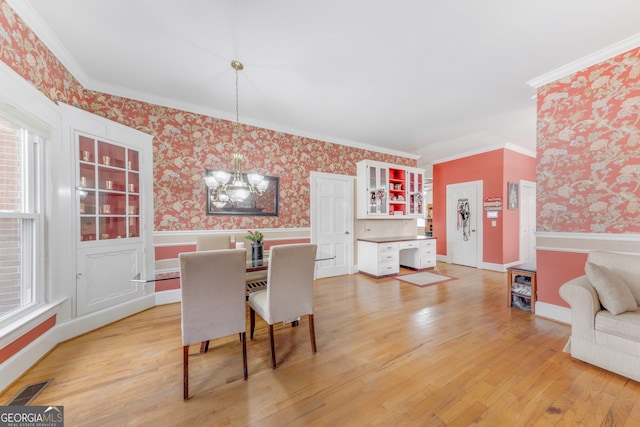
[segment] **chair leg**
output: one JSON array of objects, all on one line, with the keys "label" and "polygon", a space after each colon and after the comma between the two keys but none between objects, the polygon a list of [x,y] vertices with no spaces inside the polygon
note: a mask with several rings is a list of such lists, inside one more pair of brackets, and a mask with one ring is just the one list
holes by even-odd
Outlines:
[{"label": "chair leg", "polygon": [[309,314],[308,317],[309,324],[310,342],[311,340],[312,353],[314,354],[317,352],[315,336],[314,319],[314,318],[313,314]]},{"label": "chair leg", "polygon": [[246,332],[241,332],[243,333],[240,333],[243,351],[243,364],[244,380],[248,380],[247,354],[246,341]]},{"label": "chair leg", "polygon": [[269,326],[269,334],[271,350],[272,366],[273,369],[276,369],[277,365],[276,364],[275,347],[274,342],[274,331],[273,326],[271,323]]},{"label": "chair leg", "polygon": [[188,357],[189,347],[190,346],[187,345],[183,346],[183,396],[184,402],[188,400],[189,391],[188,393]]},{"label": "chair leg", "polygon": [[255,323],[255,311],[250,305],[250,339],[253,339],[254,337]]},{"label": "chair leg", "polygon": [[205,353],[208,351],[209,345],[209,340],[201,342],[200,353]]}]

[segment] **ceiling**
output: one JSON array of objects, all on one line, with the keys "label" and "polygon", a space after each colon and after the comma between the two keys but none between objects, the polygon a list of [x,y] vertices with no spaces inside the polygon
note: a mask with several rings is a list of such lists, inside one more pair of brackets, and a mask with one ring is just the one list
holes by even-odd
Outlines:
[{"label": "ceiling", "polygon": [[313,2],[297,0],[7,0],[17,12],[86,88],[228,119],[235,120],[235,72],[229,64],[235,58],[246,66],[239,74],[239,110],[240,122],[327,141],[415,154],[421,167],[441,159],[508,143],[535,152],[535,89],[526,82],[637,34],[640,2],[636,0],[548,0],[528,1],[506,0],[467,0],[445,1],[421,0],[326,0]]}]

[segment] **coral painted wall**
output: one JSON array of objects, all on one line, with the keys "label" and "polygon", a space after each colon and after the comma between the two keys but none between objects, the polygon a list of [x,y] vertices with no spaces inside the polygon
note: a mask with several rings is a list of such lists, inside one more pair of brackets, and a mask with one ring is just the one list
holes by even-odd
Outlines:
[{"label": "coral painted wall", "polygon": [[537,177],[538,231],[566,232],[621,233],[640,232],[640,48],[625,53],[547,85],[538,90]]},{"label": "coral painted wall", "polygon": [[517,182],[521,179],[534,181],[535,177],[535,160],[531,157],[506,149],[500,149],[433,165],[433,195],[434,217],[433,223],[434,235],[438,240],[437,251],[439,255],[446,255],[446,234],[447,220],[456,220],[446,218],[446,185],[479,180],[483,181],[483,194],[479,195],[481,203],[486,197],[502,197],[503,203],[503,210],[499,212],[496,228],[491,226],[492,220],[483,215],[482,221],[483,231],[483,262],[496,264],[500,265],[518,260],[519,242],[519,236],[518,229],[519,219],[517,210],[510,211],[506,210],[507,180]]},{"label": "coral painted wall", "polygon": [[154,139],[153,145],[154,201],[155,212],[154,227],[156,231],[216,229],[281,228],[310,227],[310,171],[316,171],[356,176],[356,162],[368,159],[415,167],[417,161],[405,157],[380,153],[244,125],[239,147],[248,158],[244,164],[246,170],[257,170],[264,174],[279,177],[280,195],[279,215],[274,217],[224,216],[206,216],[205,186],[202,177],[205,169],[230,169],[232,164],[230,156],[235,150],[232,140],[233,122],[88,90],[81,85],[12,10],[4,0],[0,0],[0,25],[0,59],[53,101],[60,101],[91,112],[152,135]]},{"label": "coral painted wall", "polygon": [[536,158],[529,156],[510,150],[504,150],[503,192],[503,198],[504,208],[502,212],[503,230],[503,263],[511,263],[519,261],[520,241],[519,243],[520,229],[520,209],[507,209],[508,183],[511,182],[519,183],[520,180],[536,182]]}]

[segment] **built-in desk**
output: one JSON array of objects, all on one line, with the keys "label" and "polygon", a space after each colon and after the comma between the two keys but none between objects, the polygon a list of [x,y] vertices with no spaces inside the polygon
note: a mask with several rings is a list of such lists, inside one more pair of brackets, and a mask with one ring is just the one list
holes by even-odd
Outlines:
[{"label": "built-in desk", "polygon": [[377,277],[399,273],[400,265],[415,269],[435,268],[436,262],[436,238],[420,236],[396,236],[380,238],[358,238],[358,271]]}]

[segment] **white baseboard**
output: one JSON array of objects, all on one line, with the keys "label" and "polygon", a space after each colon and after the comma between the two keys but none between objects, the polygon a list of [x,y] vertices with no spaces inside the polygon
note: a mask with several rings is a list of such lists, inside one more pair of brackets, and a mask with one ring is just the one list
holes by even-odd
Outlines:
[{"label": "white baseboard", "polygon": [[535,306],[535,315],[553,320],[566,324],[571,325],[571,310],[568,308],[555,305],[543,302],[536,301]]},{"label": "white baseboard", "polygon": [[155,293],[155,305],[163,305],[182,301],[181,300],[181,296],[180,289],[173,289],[175,290],[170,290],[158,292]]},{"label": "white baseboard", "polygon": [[501,264],[490,263],[482,262],[480,268],[482,269],[499,272],[506,272],[506,268],[505,265]]},{"label": "white baseboard", "polygon": [[20,351],[0,365],[0,390],[3,390],[9,386],[50,351],[62,342],[152,307],[154,303],[154,295],[148,295],[120,305],[92,313],[58,324],[33,341]]}]

